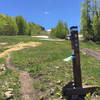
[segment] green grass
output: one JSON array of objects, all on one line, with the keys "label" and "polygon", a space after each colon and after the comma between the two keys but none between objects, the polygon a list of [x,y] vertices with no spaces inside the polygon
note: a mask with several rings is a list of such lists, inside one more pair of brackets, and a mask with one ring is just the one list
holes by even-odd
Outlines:
[{"label": "green grass", "polygon": [[[8,89],[13,89],[14,99],[20,100],[19,99],[19,86],[20,88],[19,79],[19,73],[15,72],[13,72],[13,71],[6,68],[6,69],[3,74],[0,75],[0,100],[6,100],[6,98],[4,94]],[[5,66],[7,65],[5,65],[6,61],[5,63],[6,59],[7,56],[3,58],[0,58],[0,68],[2,64]],[[0,72],[1,74],[1,69]]]},{"label": "green grass", "polygon": [[[22,42],[29,42],[30,40],[30,42],[34,40],[33,39],[35,40],[34,41],[41,41],[37,39],[35,39],[33,38],[29,36],[0,36],[0,43],[8,43],[5,45],[0,45],[0,53],[4,52],[3,51],[8,49],[9,48],[5,46],[9,46],[12,45]],[[6,47],[6,48],[5,49],[5,47]]]},{"label": "green grass", "polygon": [[3,75],[0,75],[0,99],[2,100],[6,100],[6,98],[4,94],[8,89],[13,89],[13,91],[12,91],[14,95],[14,99],[15,98],[18,100],[19,100],[19,89],[20,85],[18,80],[19,76],[19,74],[8,69],[7,69]]},{"label": "green grass", "polygon": [[[58,42],[50,41],[45,41],[36,39],[29,37],[24,36],[18,37],[18,36],[16,37],[0,37],[1,39],[0,41],[3,42],[7,42],[8,40],[9,45],[15,44],[21,42],[27,42],[31,41],[35,42],[39,42],[43,43],[41,45],[36,47],[32,47],[26,48],[22,50],[14,52],[11,53],[12,58],[11,61],[21,70],[27,70],[33,78],[34,77],[38,76],[38,77],[41,81],[39,83],[35,83],[33,86],[41,91],[45,91],[51,88],[55,89],[54,94],[51,98],[56,97],[58,98],[59,97],[55,94],[60,91],[61,91],[62,87],[70,81],[73,81],[73,75],[72,66],[72,62],[65,62],[62,60],[70,56],[71,56],[71,46],[69,41]],[[83,55],[81,52],[81,61],[82,73],[82,77],[83,83],[87,84],[100,85],[100,61],[98,61],[94,58],[88,55]],[[80,43],[81,47],[86,47],[91,48],[95,50],[100,50],[100,46],[93,43],[88,42],[86,43],[82,42]],[[40,74],[42,76],[39,76]],[[44,85],[41,85],[42,84]]]},{"label": "green grass", "polygon": [[34,84],[34,88],[36,89],[40,89],[38,90],[43,92],[46,91],[46,88],[45,84],[41,84],[40,82],[35,82]]},{"label": "green grass", "polygon": [[100,61],[96,60],[94,60],[96,59],[92,57],[87,55],[81,55],[81,59],[82,71],[83,79],[86,83],[87,84],[91,84],[89,85],[93,84],[96,85],[100,85],[100,71],[99,73],[100,69]]},{"label": "green grass", "polygon": [[[100,85],[100,72],[99,74],[100,68],[100,60],[96,60],[94,57],[87,55],[83,55],[81,52],[81,62],[82,68],[83,82],[84,80],[86,84],[94,85],[92,84],[97,85],[97,84]],[[97,44],[90,41],[91,42],[82,42],[81,41],[80,46],[85,48],[89,48],[93,50],[100,51],[100,45],[97,45]],[[87,78],[86,76],[87,74]]]},{"label": "green grass", "polygon": [[0,58],[0,64],[5,64],[5,59],[7,58],[4,57],[2,58]]},{"label": "green grass", "polygon": [[91,41],[85,42],[83,41],[82,40],[80,45],[81,47],[90,48],[94,50],[100,51],[100,44],[97,44]]},{"label": "green grass", "polygon": [[29,42],[30,40],[30,42],[34,40],[35,41],[41,41],[41,40],[33,38],[34,37],[26,36],[0,36],[0,43],[4,42],[5,44],[5,42],[8,43],[7,46],[16,44],[20,42]]}]

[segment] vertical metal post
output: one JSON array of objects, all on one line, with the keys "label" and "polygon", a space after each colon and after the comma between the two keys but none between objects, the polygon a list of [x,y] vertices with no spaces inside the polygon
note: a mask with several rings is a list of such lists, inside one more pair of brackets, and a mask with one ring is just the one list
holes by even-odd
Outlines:
[{"label": "vertical metal post", "polygon": [[79,48],[79,44],[78,31],[78,27],[76,26],[74,26],[70,28],[71,36],[70,36],[72,47],[72,56],[74,56],[73,63],[73,69],[74,79],[75,87],[82,87],[82,83],[81,74],[80,59],[80,53]]}]

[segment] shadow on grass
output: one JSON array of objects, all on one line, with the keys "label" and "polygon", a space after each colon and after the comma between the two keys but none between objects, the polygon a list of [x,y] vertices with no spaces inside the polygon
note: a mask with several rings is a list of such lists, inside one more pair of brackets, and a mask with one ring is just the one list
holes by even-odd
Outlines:
[{"label": "shadow on grass", "polygon": [[[73,82],[69,82],[66,86],[63,87],[62,92],[64,98],[66,98],[66,100],[85,100],[85,95],[71,95],[71,92],[69,91],[70,89],[74,89],[74,83]],[[68,91],[67,90],[68,90]],[[69,93],[68,92],[69,92]],[[67,94],[66,94],[67,93]],[[68,95],[67,95],[68,94]]]}]

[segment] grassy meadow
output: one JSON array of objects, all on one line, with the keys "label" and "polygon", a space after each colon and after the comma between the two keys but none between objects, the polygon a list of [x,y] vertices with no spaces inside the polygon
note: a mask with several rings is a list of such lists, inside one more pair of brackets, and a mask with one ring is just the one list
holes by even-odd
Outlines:
[{"label": "grassy meadow", "polygon": [[[48,94],[48,90],[53,89],[53,95],[50,96],[51,100],[53,100],[54,98],[58,98],[56,99],[60,100],[61,95],[60,95],[62,87],[70,81],[73,81],[73,74],[72,67],[72,63],[71,61],[67,62],[65,62],[62,60],[72,55],[71,51],[72,52],[71,48],[70,41],[58,41],[60,42],[54,41],[47,41],[34,38],[26,36],[1,36],[0,38],[0,42],[3,43],[8,43],[8,44],[1,46],[0,44],[0,53],[1,53],[9,48],[6,47],[22,42],[41,42],[42,44],[36,47],[32,47],[24,48],[23,50],[15,51],[11,53],[11,62],[17,67],[21,70],[24,70],[29,72],[30,76],[37,79],[36,83],[32,86],[37,90]],[[98,60],[97,60],[91,56],[84,54],[83,55],[81,51],[81,58],[82,76],[82,80],[83,84],[94,85],[100,85],[100,61]],[[14,98],[18,100],[20,95],[19,92],[20,84],[18,80],[18,77],[19,73],[8,69],[6,69],[5,73],[2,75],[0,75],[0,98],[2,98],[2,100],[5,100],[5,96],[4,93],[6,90],[6,85],[10,88],[13,88],[14,94]],[[89,42],[85,42],[85,43],[81,41],[80,44],[80,46],[85,48],[87,47],[96,50],[100,51],[100,45],[96,45],[95,43]],[[5,59],[6,61],[7,56],[3,58],[0,58],[0,65],[5,64]],[[8,84],[6,84],[5,85],[6,81],[8,81]]]}]

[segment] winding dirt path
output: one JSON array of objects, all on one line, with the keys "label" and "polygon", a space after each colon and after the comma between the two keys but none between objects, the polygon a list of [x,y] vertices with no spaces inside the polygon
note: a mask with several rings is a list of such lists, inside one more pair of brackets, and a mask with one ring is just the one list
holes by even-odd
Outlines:
[{"label": "winding dirt path", "polygon": [[95,51],[88,48],[81,48],[85,53],[90,55],[94,57],[96,60],[100,60],[100,52]]},{"label": "winding dirt path", "polygon": [[20,90],[21,94],[21,100],[39,100],[35,89],[33,87],[34,80],[30,77],[28,72],[22,71],[24,72],[20,72],[20,74],[19,78],[21,85],[21,90],[20,88],[21,92]]},{"label": "winding dirt path", "polygon": [[7,57],[6,64],[7,68],[8,68],[16,72],[19,72],[20,73],[19,77],[20,85],[21,85],[20,92],[21,96],[21,100],[39,100],[38,96],[37,95],[36,91],[33,87],[34,82],[35,80],[30,77],[29,73],[25,71],[21,71],[16,68],[11,62],[10,60],[11,58],[10,54],[8,54],[8,59]]},{"label": "winding dirt path", "polygon": [[6,64],[7,68],[12,70],[16,72],[19,72],[18,68],[15,67],[10,61],[11,57],[9,53],[8,56],[8,58],[6,60]]},{"label": "winding dirt path", "polygon": [[4,56],[8,55],[8,58],[6,60],[6,64],[7,68],[8,68],[16,72],[19,72],[20,73],[19,77],[20,85],[21,85],[20,92],[21,96],[21,100],[39,100],[39,96],[37,96],[37,92],[36,91],[33,87],[33,85],[35,81],[35,79],[31,78],[28,72],[26,71],[21,71],[17,68],[13,65],[15,64],[12,64],[10,60],[11,58],[10,54],[11,52],[23,49],[27,47],[35,47],[41,44],[42,43],[36,42],[31,42],[27,43],[21,43],[7,47],[8,48],[10,49],[6,50],[0,54],[0,58],[4,57]]},{"label": "winding dirt path", "polygon": [[24,42],[20,43],[6,47],[8,48],[10,48],[6,50],[0,54],[0,58],[4,57],[4,56],[8,55],[8,53],[15,51],[21,50],[28,47],[35,47],[41,44],[40,42],[33,42],[23,43]]}]

